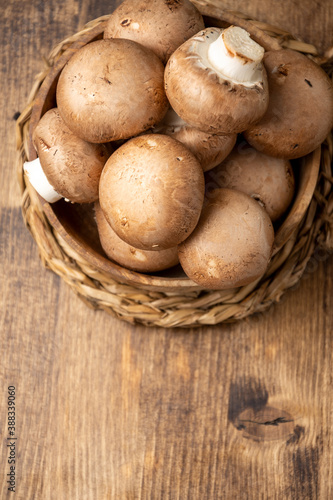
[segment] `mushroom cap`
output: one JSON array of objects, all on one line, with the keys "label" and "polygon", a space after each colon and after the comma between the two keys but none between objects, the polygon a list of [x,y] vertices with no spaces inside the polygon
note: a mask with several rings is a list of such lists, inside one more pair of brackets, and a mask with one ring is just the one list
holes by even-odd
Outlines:
[{"label": "mushroom cap", "polygon": [[174,266],[179,263],[177,246],[169,249],[157,251],[147,251],[138,249],[128,244],[118,237],[112,228],[108,223],[98,202],[95,205],[95,212],[98,231],[102,247],[109,258],[123,266],[131,270],[142,272],[154,272],[163,270]]},{"label": "mushroom cap", "polygon": [[60,114],[69,128],[78,136],[90,142],[100,143],[129,138],[146,130],[162,119],[168,108],[168,104],[163,85],[164,66],[157,56],[148,49],[130,40],[116,39],[94,41],[84,46],[73,55],[62,71],[57,86],[57,101]]},{"label": "mushroom cap", "polygon": [[107,220],[119,237],[134,247],[146,250],[159,250],[173,247],[185,239],[194,229],[199,218],[204,198],[204,175],[199,162],[188,150],[183,144],[165,135],[149,134],[131,139],[122,146],[110,157],[103,170],[100,182],[100,204]]},{"label": "mushroom cap", "polygon": [[240,83],[234,83],[212,68],[207,55],[209,44],[215,41],[221,34],[223,30],[219,28],[207,28],[188,40],[173,53],[166,66],[165,73],[165,87],[168,98],[172,107],[181,118],[190,125],[211,134],[218,134],[222,135],[241,132],[260,119],[264,114],[268,105],[268,90],[266,73],[263,67],[258,68],[262,79],[250,87]]},{"label": "mushroom cap", "polygon": [[72,133],[61,117],[57,108],[53,108],[46,112],[40,120],[33,133],[33,143],[38,155],[44,172],[49,182],[58,193],[70,201],[80,203],[88,203],[96,201],[98,197],[99,181],[102,170],[106,161],[110,155],[109,146],[102,144],[93,144],[83,140]]},{"label": "mushroom cap", "polygon": [[248,129],[244,134],[247,141],[258,150],[272,156],[290,159],[298,158],[311,152],[323,142],[331,130],[333,123],[333,95],[332,82],[326,73],[315,63],[304,55],[289,49],[283,49],[278,51],[267,52],[264,57],[264,64],[267,71],[270,93],[270,100],[268,110],[262,119],[256,124]]},{"label": "mushroom cap", "polygon": [[274,237],[274,233],[272,223],[267,213],[256,201],[240,191],[227,189],[216,189],[205,204],[198,225],[191,235],[179,247],[179,259],[182,267],[187,276],[201,286],[208,289],[226,289],[246,285],[259,278],[265,273],[271,254]]},{"label": "mushroom cap", "polygon": [[268,214],[273,222],[279,219],[285,212],[292,201],[295,189],[295,180],[293,171],[289,160],[271,157],[257,151],[244,142],[239,144],[223,162],[207,174],[206,179],[206,196],[209,196],[209,191],[218,188],[224,188],[235,189],[243,192],[262,203]]},{"label": "mushroom cap", "polygon": [[198,158],[204,172],[213,168],[223,161],[232,150],[236,142],[237,134],[221,135],[209,134],[191,126],[184,122],[171,108],[163,120],[152,129],[153,133],[160,133],[168,135],[181,142]]},{"label": "mushroom cap", "polygon": [[107,23],[104,33],[104,38],[121,38],[130,39],[139,43],[153,51],[165,64],[171,54],[185,41],[205,27],[201,12],[188,0],[150,0],[148,6],[146,0],[125,0],[112,14]]}]

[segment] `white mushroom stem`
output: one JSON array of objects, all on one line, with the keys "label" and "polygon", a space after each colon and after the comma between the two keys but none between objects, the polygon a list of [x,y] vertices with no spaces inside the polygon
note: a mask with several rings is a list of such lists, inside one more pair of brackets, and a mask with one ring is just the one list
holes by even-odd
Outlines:
[{"label": "white mushroom stem", "polygon": [[208,49],[208,60],[214,69],[232,81],[239,83],[254,82],[260,80],[260,76],[261,72],[257,70],[261,62],[264,55],[264,48],[251,39],[249,33],[243,29],[238,27],[231,26],[225,30],[215,41],[211,43]]},{"label": "white mushroom stem", "polygon": [[41,166],[39,158],[36,159],[29,162],[25,162],[23,166],[25,172],[31,184],[38,193],[43,198],[48,202],[51,203],[55,202],[64,197],[57,193],[49,182]]}]

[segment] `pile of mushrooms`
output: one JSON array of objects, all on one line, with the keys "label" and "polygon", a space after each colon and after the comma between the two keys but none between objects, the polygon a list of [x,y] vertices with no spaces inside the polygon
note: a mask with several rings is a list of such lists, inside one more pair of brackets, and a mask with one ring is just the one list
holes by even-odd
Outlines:
[{"label": "pile of mushrooms", "polygon": [[39,158],[24,165],[25,172],[36,191],[50,204],[62,198],[73,203],[94,203],[97,225],[102,246],[108,257],[126,268],[141,272],[156,272],[180,264],[188,277],[205,289],[224,289],[242,286],[262,278],[271,257],[275,226],[286,213],[294,197],[295,181],[290,160],[306,155],[318,147],[330,132],[333,122],[333,93],[331,81],[322,69],[304,55],[288,50],[266,52],[244,29],[234,26],[225,29],[205,26],[201,14],[189,0],[126,0],[110,15],[102,40],[94,41],[77,50],[62,70],[57,86],[57,107],[46,112],[35,129],[32,139]]}]

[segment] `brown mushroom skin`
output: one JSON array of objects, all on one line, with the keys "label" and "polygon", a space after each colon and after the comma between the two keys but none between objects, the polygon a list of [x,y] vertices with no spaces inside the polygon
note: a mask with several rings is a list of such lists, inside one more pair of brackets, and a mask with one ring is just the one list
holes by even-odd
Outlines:
[{"label": "brown mushroom skin", "polygon": [[103,170],[100,181],[100,203],[104,214],[109,223],[120,238],[134,247],[145,250],[158,250],[172,248],[185,239],[193,230],[198,222],[204,198],[204,176],[200,164],[193,154],[181,143],[165,135],[152,134],[137,137],[130,140],[123,145],[110,157]]},{"label": "brown mushroom skin", "polygon": [[183,127],[182,129],[170,135],[170,136],[183,143],[198,159],[204,172],[207,172],[216,166],[226,158],[236,143],[237,134],[219,135],[208,134],[192,127]]},{"label": "brown mushroom skin", "polygon": [[179,245],[179,260],[184,271],[188,277],[204,288],[209,289],[227,289],[246,285],[259,278],[264,274],[267,268],[271,254],[274,237],[274,233],[272,223],[267,213],[256,201],[240,191],[225,189],[216,189],[205,204],[198,225],[189,238]]},{"label": "brown mushroom skin", "polygon": [[229,81],[205,65],[203,56],[206,52],[206,37],[210,37],[212,41],[217,39],[222,30],[218,28],[207,28],[182,44],[171,56],[166,66],[165,73],[165,88],[167,96],[172,107],[181,118],[190,125],[210,134],[224,135],[242,132],[260,119],[266,111],[268,106],[268,89],[266,73],[263,68],[262,75],[262,81],[251,87]]},{"label": "brown mushroom skin", "polygon": [[288,49],[267,52],[264,57],[264,62],[267,72],[270,91],[270,100],[267,112],[259,122],[244,132],[244,136],[249,143],[258,150],[268,155],[288,159],[296,159],[309,153],[316,149],[325,139],[333,126],[333,94],[332,83],[329,77],[318,65],[302,54]]},{"label": "brown mushroom skin", "polygon": [[147,1],[125,0],[111,15],[107,23],[104,33],[104,38],[121,38],[130,39],[152,50],[165,64],[172,53],[186,40],[204,28],[204,22],[202,16],[196,7],[189,0],[150,0],[148,5]]},{"label": "brown mushroom skin", "polygon": [[129,245],[120,238],[117,235],[108,223],[98,202],[95,205],[95,213],[97,226],[101,244],[108,257],[122,266],[133,271],[144,272],[157,272],[177,265],[179,261],[178,256],[178,251],[177,247],[159,251],[149,251],[141,250]]},{"label": "brown mushroom skin", "polygon": [[163,118],[168,108],[168,103],[163,86],[164,66],[157,56],[148,49],[130,40],[116,39],[94,41],[84,46],[74,54],[61,72],[57,88],[57,101],[60,114],[69,128],[78,136],[90,142],[97,143],[103,143],[132,137],[148,129]]},{"label": "brown mushroom skin", "polygon": [[244,192],[261,203],[264,207],[273,222],[277,221],[286,211],[290,204],[293,198],[295,190],[295,180],[293,171],[289,160],[271,157],[257,151],[251,147],[244,141],[236,146],[229,156],[219,165],[206,175],[206,196],[209,197],[209,193],[212,189],[221,188],[235,189]]},{"label": "brown mushroom skin", "polygon": [[98,193],[100,176],[105,163],[111,154],[111,145],[93,144],[83,140],[72,133],[62,119],[57,108],[53,108],[46,112],[40,120],[33,133],[33,143],[39,157],[42,168],[49,182],[58,193],[72,202],[81,203],[90,203],[98,200]]},{"label": "brown mushroom skin", "polygon": [[165,134],[183,143],[198,159],[204,172],[205,172],[215,167],[225,159],[232,150],[235,145],[237,138],[237,134],[219,135],[208,134],[196,128],[190,126],[184,122],[176,126],[166,123],[165,124],[163,119],[162,122],[152,129],[152,133],[160,133]]}]

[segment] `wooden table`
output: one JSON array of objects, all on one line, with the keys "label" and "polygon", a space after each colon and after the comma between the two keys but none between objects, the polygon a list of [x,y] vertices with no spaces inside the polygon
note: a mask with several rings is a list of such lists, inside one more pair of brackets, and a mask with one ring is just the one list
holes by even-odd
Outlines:
[{"label": "wooden table", "polygon": [[[134,327],[87,308],[59,278],[41,266],[35,243],[26,229],[20,212],[20,195],[15,170],[15,115],[24,108],[35,74],[42,70],[41,58],[59,41],[78,30],[87,21],[109,12],[121,2],[101,0],[58,0],[42,1],[2,0],[1,7],[1,149],[0,216],[1,302],[0,414],[1,436],[0,497],[26,500],[183,499],[197,500],[212,499],[333,499],[332,477],[333,473],[332,439],[333,413],[332,259],[313,257],[300,284],[265,314],[235,324],[189,330]],[[323,52],[332,44],[333,4],[330,0],[292,0],[284,2],[225,0],[224,8],[242,11],[260,20],[276,24],[313,43]],[[10,443],[7,428],[7,386],[15,386],[16,408],[15,472],[16,494],[8,491]]]}]

